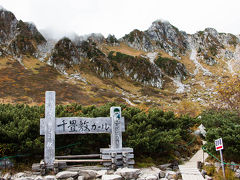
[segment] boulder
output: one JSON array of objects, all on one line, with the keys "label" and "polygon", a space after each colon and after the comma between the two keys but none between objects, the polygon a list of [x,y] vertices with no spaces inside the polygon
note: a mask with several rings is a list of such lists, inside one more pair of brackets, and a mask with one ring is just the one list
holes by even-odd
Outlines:
[{"label": "boulder", "polygon": [[119,175],[103,175],[102,178],[102,180],[122,180],[122,177]]},{"label": "boulder", "polygon": [[208,180],[213,180],[213,178],[207,175],[205,175],[205,179]]},{"label": "boulder", "polygon": [[14,178],[14,180],[34,180],[34,177],[21,177],[19,178]]},{"label": "boulder", "polygon": [[177,173],[173,171],[166,171],[166,178],[169,179],[175,179],[177,175]]},{"label": "boulder", "polygon": [[240,169],[237,169],[234,175],[236,178],[240,178]]},{"label": "boulder", "polygon": [[203,136],[206,137],[206,132],[205,127],[201,124],[198,128]]},{"label": "boulder", "polygon": [[174,151],[174,153],[177,157],[181,157],[181,155],[179,151]]},{"label": "boulder", "polygon": [[145,178],[150,175],[153,175],[157,177],[157,178],[161,177],[165,177],[165,172],[159,169],[160,168],[153,167],[149,167],[151,168],[145,168],[141,169],[141,174],[140,176],[144,178]]},{"label": "boulder", "polygon": [[44,179],[45,180],[56,180],[56,177],[53,175],[47,175],[49,176],[45,176]]},{"label": "boulder", "polygon": [[155,174],[144,174],[140,175],[141,176],[137,179],[140,180],[148,180],[146,179],[151,180],[157,180],[160,178]]},{"label": "boulder", "polygon": [[101,171],[97,171],[97,177],[102,177],[102,176],[107,174],[107,170],[99,170]]},{"label": "boulder", "polygon": [[158,166],[161,170],[165,170],[171,166],[173,164],[169,163],[167,164],[163,164]]},{"label": "boulder", "polygon": [[84,180],[84,177],[82,176],[78,176],[78,180]]},{"label": "boulder", "polygon": [[207,166],[212,166],[212,164],[208,162],[205,162],[204,165]]},{"label": "boulder", "polygon": [[74,180],[74,178],[72,177],[70,177],[65,180]]},{"label": "boulder", "polygon": [[93,170],[80,170],[79,173],[79,175],[84,177],[84,179],[95,179],[97,176],[97,172]]},{"label": "boulder", "polygon": [[206,174],[207,176],[207,173],[204,169],[203,171],[202,169],[201,174],[204,178],[205,176]]},{"label": "boulder", "polygon": [[6,173],[3,177],[4,180],[9,180],[11,177],[10,173]]},{"label": "boulder", "polygon": [[122,176],[124,179],[137,179],[140,173],[140,169],[126,168],[119,168],[114,174]]},{"label": "boulder", "polygon": [[43,180],[43,177],[42,176],[38,176],[33,180]]},{"label": "boulder", "polygon": [[16,178],[20,178],[25,176],[25,173],[21,172],[18,173],[13,176],[14,180]]},{"label": "boulder", "polygon": [[215,166],[217,173],[219,171],[221,167],[221,163],[219,162],[215,162],[214,166]]},{"label": "boulder", "polygon": [[201,134],[201,131],[198,129],[194,131],[194,134],[198,136],[202,135]]},{"label": "boulder", "polygon": [[78,175],[78,172],[64,171],[60,172],[56,175],[57,180],[58,179],[66,179],[72,177],[74,177]]},{"label": "boulder", "polygon": [[159,180],[157,179],[159,178],[154,175],[149,175],[144,179],[149,180]]}]

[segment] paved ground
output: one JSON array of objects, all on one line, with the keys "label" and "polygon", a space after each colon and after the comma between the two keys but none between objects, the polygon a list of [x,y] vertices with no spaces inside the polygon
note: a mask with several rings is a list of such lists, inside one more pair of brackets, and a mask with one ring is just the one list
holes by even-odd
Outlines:
[{"label": "paved ground", "polygon": [[[196,154],[188,161],[183,164],[184,165],[179,165],[179,169],[182,175],[183,180],[204,180],[204,179],[197,167],[197,163],[198,161],[205,162],[205,161],[208,156],[208,154],[206,153],[203,154],[203,150],[201,149],[199,150],[198,150]],[[205,144],[205,142],[202,143]]]}]

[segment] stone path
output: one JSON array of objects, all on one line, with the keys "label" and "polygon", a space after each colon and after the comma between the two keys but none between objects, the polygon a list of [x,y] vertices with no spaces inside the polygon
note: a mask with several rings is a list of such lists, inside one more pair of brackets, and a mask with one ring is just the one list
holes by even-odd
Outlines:
[{"label": "stone path", "polygon": [[[181,174],[182,174],[182,179],[185,180],[204,180],[204,179],[197,167],[197,162],[199,161],[203,162],[203,160],[205,161],[208,156],[207,152],[206,154],[205,152],[203,156],[203,150],[202,149],[198,150],[196,154],[188,161],[183,164],[184,165],[179,165],[179,169]],[[205,144],[205,142],[202,143]]]}]

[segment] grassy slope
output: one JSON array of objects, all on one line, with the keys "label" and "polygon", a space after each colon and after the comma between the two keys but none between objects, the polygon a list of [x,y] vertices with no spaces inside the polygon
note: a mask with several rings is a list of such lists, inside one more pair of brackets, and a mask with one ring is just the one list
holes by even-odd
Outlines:
[{"label": "grassy slope", "polygon": [[[200,94],[200,97],[208,101],[205,105],[198,102],[194,102],[193,105],[202,109],[217,98],[213,97],[211,98],[205,93],[207,88],[214,88],[215,85],[219,76],[224,76],[227,78],[231,78],[229,71],[223,71],[228,68],[224,60],[218,60],[219,63],[213,66],[209,66],[200,61],[200,63],[206,68],[213,72],[215,76],[210,78],[206,76],[203,76],[201,72],[196,76],[189,78],[182,83],[191,85],[191,90],[189,93],[177,94],[175,93],[176,89],[175,85],[167,78],[165,80],[165,84],[164,89],[160,89],[149,87],[145,87],[138,83],[134,82],[129,79],[125,78],[114,77],[113,79],[103,79],[90,72],[87,67],[79,69],[75,66],[74,71],[78,70],[87,81],[86,83],[76,80],[70,79],[60,74],[53,68],[33,58],[24,58],[22,62],[24,67],[16,61],[10,58],[0,58],[0,78],[0,103],[18,103],[39,104],[44,103],[44,93],[48,90],[55,90],[57,94],[57,103],[70,103],[77,102],[85,105],[98,104],[102,104],[113,101],[121,103],[126,103],[126,99],[129,99],[134,105],[146,108],[150,106],[158,106],[166,110],[172,110],[177,112],[183,101],[192,101],[192,98],[196,98],[196,94]],[[115,47],[103,45],[101,48],[103,52],[107,54],[110,51],[117,51],[134,56],[145,55],[147,53],[133,49],[121,43],[119,47]],[[182,58],[181,62],[184,63],[189,72],[193,73],[195,66],[188,56]],[[159,52],[162,57],[171,57],[164,52]],[[199,81],[204,81],[206,87],[202,87],[199,83]]]}]

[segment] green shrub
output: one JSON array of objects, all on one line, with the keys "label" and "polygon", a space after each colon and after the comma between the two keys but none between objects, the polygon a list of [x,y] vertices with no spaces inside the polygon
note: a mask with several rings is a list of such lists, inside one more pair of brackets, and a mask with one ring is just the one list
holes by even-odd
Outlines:
[{"label": "green shrub", "polygon": [[[123,135],[123,147],[133,147],[137,158],[142,157],[170,156],[174,150],[182,150],[178,147],[186,146],[192,137],[188,129],[195,124],[195,120],[187,116],[180,117],[176,117],[173,112],[165,112],[159,109],[152,109],[147,112],[135,107],[129,107],[125,105],[121,105],[122,110],[122,114],[125,118],[126,131]],[[40,118],[44,118],[44,106],[13,105],[7,104],[0,104],[0,152],[1,156],[6,156],[20,154],[30,154],[43,156],[44,142],[44,137],[39,135],[39,126]],[[80,154],[99,153],[99,148],[109,147],[110,141],[110,134],[87,134],[85,135],[56,135],[56,154]],[[56,106],[56,117],[71,117],[75,116],[88,117],[105,117],[109,116],[110,106],[118,106],[114,103],[110,103],[99,107],[93,106],[84,107],[78,104],[66,105],[60,105]],[[65,148],[62,148],[69,144],[76,144]]]},{"label": "green shrub", "polygon": [[226,160],[230,160],[239,161],[240,159],[239,155],[240,151],[240,117],[239,117],[237,112],[234,112],[226,110],[222,110],[218,111],[210,110],[211,111],[207,111],[202,114],[202,120],[201,118],[202,123],[206,128],[207,132],[206,141],[207,139],[207,144],[206,146],[209,151],[217,155],[220,153],[216,152],[215,147],[214,140],[215,140],[221,137],[223,140],[224,149],[223,151],[224,157]]}]

